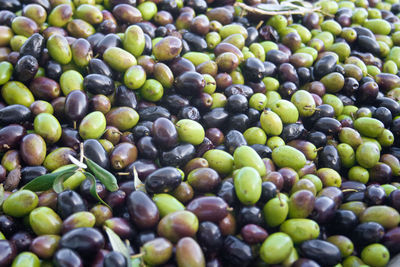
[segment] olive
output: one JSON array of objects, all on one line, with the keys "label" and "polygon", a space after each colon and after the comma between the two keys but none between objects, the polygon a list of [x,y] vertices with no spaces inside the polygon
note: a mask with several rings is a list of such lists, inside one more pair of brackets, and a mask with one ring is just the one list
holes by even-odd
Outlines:
[{"label": "olive", "polygon": [[53,258],[53,264],[56,266],[75,266],[79,267],[83,266],[83,262],[81,258],[74,250],[66,248],[62,248],[62,249],[57,250]]},{"label": "olive", "polygon": [[224,252],[223,254],[223,258],[228,262],[233,265],[238,266],[238,265],[245,266],[249,266],[250,262],[252,261],[254,256],[250,246],[236,237],[230,235],[225,238],[225,239],[223,243],[223,247],[222,248]]},{"label": "olive", "polygon": [[71,215],[72,214],[79,211],[84,211],[87,209],[85,204],[83,200],[79,194],[74,191],[70,190],[68,190],[60,193],[57,198],[57,210],[59,215],[64,219]]},{"label": "olive", "polygon": [[131,218],[135,225],[141,229],[148,229],[154,227],[158,223],[159,217],[159,212],[157,207],[153,201],[144,193],[140,191],[134,191],[128,196],[127,201],[127,207]]},{"label": "olive", "polygon": [[1,253],[0,256],[0,263],[5,266],[7,266],[11,264],[13,260],[16,256],[17,252],[15,245],[11,242],[6,240],[0,240]]},{"label": "olive", "polygon": [[155,120],[152,127],[152,133],[153,139],[156,144],[160,146],[168,149],[173,147],[177,144],[178,134],[178,133],[175,127],[172,122],[168,119],[164,118],[160,118],[156,120]]}]

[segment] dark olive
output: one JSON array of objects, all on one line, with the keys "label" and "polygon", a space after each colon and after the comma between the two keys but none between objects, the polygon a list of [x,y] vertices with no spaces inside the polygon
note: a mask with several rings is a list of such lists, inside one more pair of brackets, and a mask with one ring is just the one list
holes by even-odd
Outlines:
[{"label": "dark olive", "polygon": [[58,195],[57,202],[57,213],[64,219],[76,212],[82,211],[86,211],[88,209],[87,208],[83,200],[79,194],[74,191],[70,190],[67,190],[62,192]]},{"label": "dark olive", "polygon": [[235,266],[249,266],[250,263],[253,259],[253,254],[250,246],[239,239],[231,235],[230,235],[225,238],[222,249],[224,252],[222,256],[226,261]]},{"label": "dark olive", "polygon": [[39,66],[38,62],[36,58],[30,55],[25,55],[27,56],[22,56],[18,61],[16,65],[14,70],[15,76],[19,81],[23,82],[27,82],[33,79],[38,70]]},{"label": "dark olive", "polygon": [[150,199],[148,195],[141,191],[134,191],[128,196],[127,201],[127,207],[131,218],[133,222],[138,228],[143,229],[150,229],[157,225],[159,218],[159,212],[157,207],[154,202]]}]

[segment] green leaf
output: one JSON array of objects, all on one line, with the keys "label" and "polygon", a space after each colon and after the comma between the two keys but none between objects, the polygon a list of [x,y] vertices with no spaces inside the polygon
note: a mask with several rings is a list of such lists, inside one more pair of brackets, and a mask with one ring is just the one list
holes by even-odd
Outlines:
[{"label": "green leaf", "polygon": [[86,162],[90,171],[94,174],[96,178],[100,180],[109,191],[113,192],[119,189],[116,177],[111,173],[100,166],[93,161],[88,158],[86,158]]},{"label": "green leaf", "polygon": [[299,8],[293,5],[288,5],[282,4],[284,5],[270,4],[260,4],[256,6],[258,7],[257,8],[262,10],[271,12],[284,11],[291,11],[299,9],[300,7]]},{"label": "green leaf", "polygon": [[56,193],[60,193],[65,190],[64,189],[63,183],[65,180],[66,179],[72,176],[72,175],[76,172],[73,171],[69,172],[63,173],[58,176],[54,179],[53,185],[53,189]]},{"label": "green leaf", "polygon": [[4,189],[3,184],[0,184],[0,207],[1,207],[4,201]]},{"label": "green leaf", "polygon": [[138,177],[138,175],[135,167],[133,167],[134,183],[135,189],[138,190],[146,192],[145,187],[143,183]]},{"label": "green leaf", "polygon": [[131,259],[130,257],[129,250],[122,240],[120,238],[113,230],[106,226],[104,226],[105,231],[107,234],[113,250],[114,251],[120,252],[122,254],[126,257],[128,264],[129,267],[133,266],[132,265]]},{"label": "green leaf", "polygon": [[91,183],[90,192],[93,197],[104,205],[112,209],[106,202],[104,202],[98,194],[96,188],[96,180],[94,176],[90,173],[88,172],[84,172],[84,175],[89,179]]},{"label": "green leaf", "polygon": [[21,188],[23,189],[27,189],[35,192],[40,191],[44,191],[52,188],[54,181],[58,176],[68,172],[72,172],[77,170],[79,168],[76,166],[69,168],[62,171],[51,173],[50,173],[37,177]]}]

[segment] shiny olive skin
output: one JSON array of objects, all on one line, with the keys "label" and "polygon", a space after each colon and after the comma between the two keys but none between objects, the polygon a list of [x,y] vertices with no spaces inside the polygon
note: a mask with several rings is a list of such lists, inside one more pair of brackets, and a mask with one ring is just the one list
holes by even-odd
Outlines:
[{"label": "shiny olive skin", "polygon": [[74,250],[66,248],[62,248],[57,251],[54,256],[52,261],[55,266],[72,266],[83,267],[83,262],[81,258]]},{"label": "shiny olive skin", "polygon": [[200,197],[193,200],[188,204],[186,208],[197,216],[200,221],[210,221],[217,222],[228,215],[227,204],[222,198],[218,197],[209,197]]},{"label": "shiny olive skin", "polygon": [[31,117],[31,113],[30,109],[22,105],[16,104],[12,105],[10,105],[1,109],[0,112],[0,122],[1,124],[22,123],[30,119]]},{"label": "shiny olive skin", "polygon": [[84,145],[85,155],[99,165],[104,168],[108,168],[110,165],[110,161],[108,155],[106,151],[98,140],[93,139],[89,139],[84,141]]},{"label": "shiny olive skin", "polygon": [[[62,248],[67,248],[72,249],[78,252],[82,256],[90,256],[94,253],[96,253],[99,249],[103,248],[105,241],[103,236],[97,229],[91,228],[78,228],[70,231],[63,235],[58,245]],[[76,242],[77,239],[80,242]]]},{"label": "shiny olive skin", "polygon": [[[9,125],[0,129],[0,151],[4,152],[8,150],[8,149],[12,149],[16,148],[20,141],[26,133],[26,131],[24,127],[20,125],[14,124],[9,124]],[[1,115],[1,110],[0,113]]]},{"label": "shiny olive skin", "polygon": [[74,191],[70,190],[67,190],[62,192],[58,195],[57,202],[57,210],[59,215],[64,219],[71,215],[72,214],[79,211],[84,211],[87,209],[85,204],[83,200],[79,194]]},{"label": "shiny olive skin", "polygon": [[152,228],[158,223],[159,217],[159,212],[157,207],[153,201],[144,193],[140,191],[134,191],[128,196],[127,201],[127,207],[130,214],[131,219],[136,226],[141,229],[147,229]]},{"label": "shiny olive skin", "polygon": [[182,176],[180,172],[176,168],[170,167],[165,167],[157,170],[153,172],[146,178],[145,183],[146,189],[148,192],[157,193],[170,192],[174,190],[180,184],[182,180]]},{"label": "shiny olive skin", "polygon": [[88,99],[87,95],[83,92],[79,90],[74,90],[68,94],[65,101],[64,110],[66,116],[69,120],[74,121],[79,121],[87,114],[88,110]]}]

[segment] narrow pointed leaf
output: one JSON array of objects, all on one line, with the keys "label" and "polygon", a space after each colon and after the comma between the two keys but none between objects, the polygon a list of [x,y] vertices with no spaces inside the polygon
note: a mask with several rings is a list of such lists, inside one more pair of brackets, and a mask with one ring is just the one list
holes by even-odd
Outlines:
[{"label": "narrow pointed leaf", "polygon": [[102,200],[100,196],[98,194],[96,188],[96,180],[94,176],[90,173],[88,172],[84,172],[84,174],[91,182],[90,192],[93,197],[104,205],[112,209],[106,202]]},{"label": "narrow pointed leaf", "polygon": [[135,189],[137,190],[141,190],[145,192],[145,188],[143,183],[138,177],[138,176],[135,166],[133,169],[134,181]]},{"label": "narrow pointed leaf", "polygon": [[257,5],[257,8],[266,11],[271,11],[269,12],[280,11],[289,11],[298,9],[301,7],[297,7],[293,5],[284,5],[286,4],[281,5],[273,4],[261,4]]},{"label": "narrow pointed leaf", "polygon": [[1,207],[4,201],[4,189],[3,184],[0,184],[0,207]]},{"label": "narrow pointed leaf", "polygon": [[68,156],[71,162],[79,167],[83,169],[86,169],[87,167],[87,165],[82,162],[81,162],[77,159],[72,156],[73,155],[68,154]]},{"label": "narrow pointed leaf", "polygon": [[119,252],[125,256],[127,260],[128,264],[129,267],[133,266],[130,258],[129,250],[122,240],[120,238],[113,230],[106,226],[104,226],[105,232],[106,232],[112,247],[113,251],[115,251]]},{"label": "narrow pointed leaf", "polygon": [[97,179],[101,181],[108,190],[112,192],[113,192],[119,189],[116,177],[111,173],[103,168],[93,161],[88,158],[86,158],[86,162],[88,167],[92,173]]},{"label": "narrow pointed leaf", "polygon": [[23,189],[27,189],[35,192],[48,190],[52,188],[54,181],[58,176],[68,172],[72,172],[78,169],[78,168],[79,167],[76,166],[69,168],[62,171],[51,173],[50,173],[37,177],[21,188]]},{"label": "narrow pointed leaf", "polygon": [[65,180],[66,179],[72,176],[75,172],[73,171],[69,172],[68,172],[61,174],[54,179],[53,185],[53,189],[56,193],[60,193],[64,191],[64,188],[63,183]]}]

